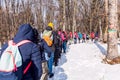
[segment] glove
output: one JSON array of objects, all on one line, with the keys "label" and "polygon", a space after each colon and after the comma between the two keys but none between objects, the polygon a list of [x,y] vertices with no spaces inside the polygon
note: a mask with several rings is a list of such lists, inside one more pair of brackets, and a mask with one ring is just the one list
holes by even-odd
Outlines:
[{"label": "glove", "polygon": [[48,57],[52,56],[51,55],[51,53],[48,53]]},{"label": "glove", "polygon": [[49,58],[48,53],[45,53],[45,59],[48,60],[49,60],[50,56]]}]

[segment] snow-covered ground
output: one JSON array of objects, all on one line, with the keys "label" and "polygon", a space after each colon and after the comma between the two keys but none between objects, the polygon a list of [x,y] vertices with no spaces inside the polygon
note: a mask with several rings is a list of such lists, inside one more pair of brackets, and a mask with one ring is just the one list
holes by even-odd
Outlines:
[{"label": "snow-covered ground", "polygon": [[[91,43],[86,43],[74,44],[70,45],[69,53],[68,51],[66,54],[62,54],[62,56],[60,60],[59,61],[59,66],[55,67],[54,66],[54,71],[55,75],[54,75],[53,79],[48,79],[51,80],[120,80],[120,64],[112,65],[102,63],[102,55],[106,54],[107,45],[106,44],[98,43],[93,43],[89,42]],[[120,52],[120,48],[118,44],[119,50]]]}]

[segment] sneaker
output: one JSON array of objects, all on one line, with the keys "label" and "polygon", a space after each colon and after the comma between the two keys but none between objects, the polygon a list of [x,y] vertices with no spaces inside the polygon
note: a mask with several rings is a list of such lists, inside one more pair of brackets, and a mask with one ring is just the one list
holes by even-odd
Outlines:
[{"label": "sneaker", "polygon": [[55,62],[55,66],[58,66],[57,62],[56,64]]},{"label": "sneaker", "polygon": [[50,73],[52,74],[49,74],[49,78],[52,78],[54,75],[54,73]]}]

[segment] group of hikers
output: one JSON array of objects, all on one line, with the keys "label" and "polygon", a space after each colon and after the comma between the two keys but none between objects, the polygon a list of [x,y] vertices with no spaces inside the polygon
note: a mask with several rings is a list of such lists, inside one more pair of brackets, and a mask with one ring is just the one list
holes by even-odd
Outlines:
[{"label": "group of hikers", "polygon": [[[2,46],[0,56],[0,80],[48,80],[48,77],[51,78],[54,76],[53,68],[53,64],[54,66],[58,66],[59,59],[61,56],[61,54],[65,54],[67,50],[67,43],[71,44],[72,40],[73,40],[76,45],[78,39],[79,44],[81,39],[83,43],[84,42],[90,38],[91,38],[92,42],[94,38],[98,39],[98,34],[93,32],[90,33],[90,35],[86,35],[85,33],[76,32],[75,31],[73,35],[72,32],[67,32],[60,29],[58,30],[54,30],[54,24],[51,22],[50,22],[43,32],[42,31],[42,35],[36,28],[34,28],[29,24],[22,24],[18,29],[18,31],[14,37],[9,41]],[[18,52],[20,52],[20,55],[17,54],[13,55],[12,54],[15,50],[17,48],[13,47],[14,49],[9,48],[11,49],[7,50],[9,46],[13,45],[11,46],[17,46],[19,50]],[[13,68],[11,68],[11,64],[10,60],[13,60]],[[21,55],[22,61],[20,66],[20,61],[19,56]],[[19,59],[18,63],[14,60]],[[9,58],[12,56],[13,56],[13,58]],[[8,53],[10,54],[12,55],[8,55]],[[7,53],[7,54],[4,53],[8,52]]]},{"label": "group of hikers", "polygon": [[[53,65],[56,66],[58,66],[58,60],[61,56],[61,53],[66,53],[67,38],[66,35],[65,31],[59,30],[54,30],[54,24],[50,22],[44,31],[43,30],[42,37],[39,32],[36,28],[34,28],[29,24],[22,24],[18,29],[18,31],[14,37],[9,41],[4,44],[1,49],[0,58],[0,80],[48,80],[48,77],[51,78],[55,75],[54,74],[52,68],[53,70]],[[20,57],[21,55],[22,60],[22,64],[20,61]],[[19,47],[17,51],[15,46]],[[20,56],[19,54],[18,56],[18,52],[20,52]],[[14,47],[9,47],[12,46]]]},{"label": "group of hikers", "polygon": [[[94,42],[98,41],[99,35],[99,34],[100,33],[96,32],[93,31],[89,34],[78,32],[74,32],[73,36],[75,45],[77,42],[80,43],[84,43],[89,41],[90,39],[93,43]],[[72,35],[72,32],[70,32],[70,35]],[[72,37],[71,38],[72,40]],[[70,44],[71,44],[71,43],[70,42]]]}]

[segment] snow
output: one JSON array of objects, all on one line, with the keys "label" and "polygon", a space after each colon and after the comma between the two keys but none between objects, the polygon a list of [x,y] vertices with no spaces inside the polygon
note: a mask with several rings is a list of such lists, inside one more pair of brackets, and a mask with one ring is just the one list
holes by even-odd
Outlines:
[{"label": "snow", "polygon": [[[112,65],[106,64],[102,62],[102,59],[106,53],[107,47],[107,45],[105,44],[99,43],[95,43],[89,42],[87,43],[73,44],[69,46],[69,49],[67,53],[65,54],[62,53],[62,56],[60,60],[59,61],[59,65],[56,67],[54,67],[54,73],[55,73],[53,78],[48,80],[120,80],[120,64]],[[120,48],[118,44],[119,51],[120,53]]]}]

